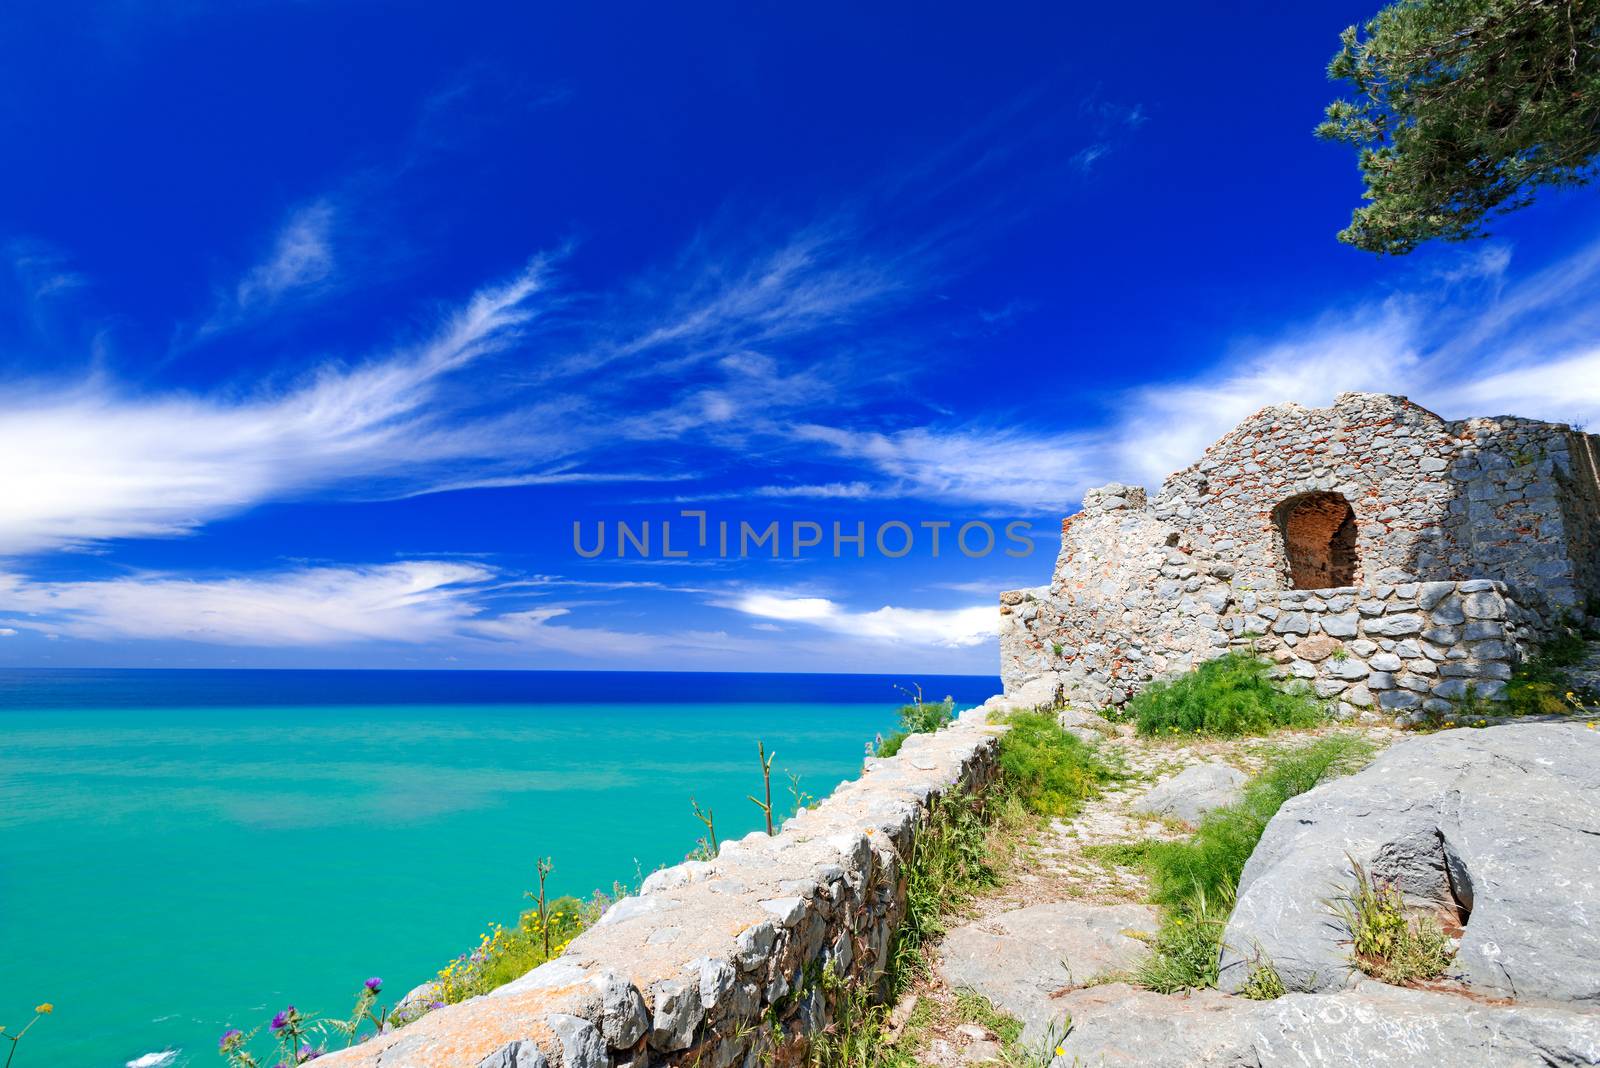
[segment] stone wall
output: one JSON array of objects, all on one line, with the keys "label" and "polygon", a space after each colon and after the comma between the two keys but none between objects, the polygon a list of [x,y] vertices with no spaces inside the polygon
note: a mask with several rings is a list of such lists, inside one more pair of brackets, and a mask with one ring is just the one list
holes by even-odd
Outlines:
[{"label": "stone wall", "polygon": [[788,820],[776,837],[758,833],[723,844],[715,861],[684,863],[652,873],[638,895],[619,900],[561,956],[487,995],[436,1010],[411,1024],[317,1061],[332,1068],[547,1068],[611,1068],[671,1065],[724,1068],[793,1063],[803,1057],[807,1039],[831,1019],[831,1007],[818,978],[825,967],[867,984],[882,978],[892,935],[904,915],[905,859],[935,800],[960,785],[980,790],[993,778],[998,728],[987,726],[987,707],[966,711],[945,731],[909,737],[896,757],[869,761],[862,778],[842,785],[823,803]]},{"label": "stone wall", "polygon": [[[1319,591],[1306,605],[1348,596],[1374,610],[1373,619],[1414,614],[1401,590],[1425,585],[1451,615],[1466,583],[1478,583],[1508,606],[1495,637],[1444,639],[1449,624],[1423,620],[1451,673],[1424,691],[1414,671],[1400,690],[1437,711],[1459,686],[1445,678],[1468,678],[1484,695],[1494,695],[1520,652],[1562,612],[1582,612],[1600,596],[1600,440],[1567,427],[1508,417],[1447,422],[1401,397],[1345,393],[1328,409],[1266,407],[1213,445],[1197,463],[1173,475],[1151,499],[1142,488],[1114,484],[1086,493],[1081,511],[1063,521],[1061,551],[1049,586],[1001,594],[1001,673],[1008,692],[1031,679],[1053,679],[1067,699],[1088,706],[1120,704],[1148,680],[1184,671],[1239,644],[1239,619],[1290,605],[1297,570],[1302,584],[1354,575],[1348,587]],[[1369,633],[1359,609],[1354,632],[1326,636],[1340,642],[1339,670],[1353,673],[1366,643],[1410,636]],[[1331,665],[1302,660],[1289,670],[1330,692],[1340,680]],[[1263,649],[1276,655],[1302,635],[1275,634],[1259,619],[1270,640]],[[1473,641],[1499,641],[1509,650],[1506,658],[1483,657]],[[1347,706],[1358,709],[1367,692],[1353,685],[1338,689]],[[1397,693],[1376,703],[1406,711],[1412,699]],[[1474,619],[1472,633],[1485,632],[1495,619]],[[1387,664],[1394,651],[1379,644],[1372,652]],[[1351,509],[1354,531],[1341,522],[1345,504]],[[1326,559],[1319,559],[1314,541],[1326,542]]]},{"label": "stone wall", "polygon": [[1504,584],[1486,579],[1458,583],[1440,582],[1244,594],[1221,623],[1238,648],[1252,648],[1276,662],[1276,676],[1308,685],[1320,698],[1334,699],[1344,719],[1373,706],[1398,715],[1403,722],[1421,718],[1419,712],[1451,713],[1470,690],[1489,701],[1501,697],[1527,631],[1527,614],[1514,602]]},{"label": "stone wall", "polygon": [[1356,514],[1357,584],[1492,578],[1509,584],[1523,605],[1543,611],[1583,607],[1587,595],[1600,593],[1600,564],[1591,548],[1574,559],[1574,543],[1590,537],[1600,498],[1594,463],[1596,439],[1565,426],[1511,417],[1446,421],[1402,397],[1344,393],[1330,409],[1308,409],[1293,405],[1266,407],[1219,440],[1194,465],[1171,476],[1150,504],[1155,517],[1175,523],[1186,546],[1213,550],[1238,564],[1235,585],[1243,589],[1278,589],[1289,585],[1289,564],[1274,510],[1298,494],[1335,493],[1347,500]]}]

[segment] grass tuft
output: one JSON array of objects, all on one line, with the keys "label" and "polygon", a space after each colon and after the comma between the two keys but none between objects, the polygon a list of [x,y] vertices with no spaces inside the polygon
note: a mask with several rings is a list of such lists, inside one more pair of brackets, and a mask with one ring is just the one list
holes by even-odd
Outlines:
[{"label": "grass tuft", "polygon": [[1353,771],[1372,754],[1371,743],[1356,735],[1334,735],[1277,755],[1263,771],[1249,781],[1239,803],[1207,813],[1193,837],[1185,841],[1153,842],[1147,846],[1147,861],[1152,877],[1154,901],[1166,908],[1167,919],[1154,942],[1151,953],[1135,972],[1135,983],[1163,993],[1215,985],[1223,930],[1245,865],[1268,824],[1286,800],[1308,790],[1327,778]]},{"label": "grass tuft", "polygon": [[1221,939],[1230,912],[1231,896],[1220,902],[1199,891],[1189,898],[1182,909],[1171,911],[1151,945],[1151,952],[1135,967],[1132,978],[1134,984],[1159,993],[1171,994],[1190,989],[1215,986],[1218,975]]},{"label": "grass tuft", "polygon": [[1095,749],[1066,730],[1052,711],[1012,713],[1001,720],[1011,728],[1000,740],[999,765],[1005,790],[1020,801],[1029,811],[1045,817],[1066,818],[1076,813],[1085,801],[1095,796],[1103,785],[1118,773],[1098,756]]},{"label": "grass tuft", "polygon": [[943,728],[953,720],[955,713],[953,700],[949,697],[939,702],[922,702],[919,691],[911,703],[903,705],[899,712],[899,729],[879,741],[874,748],[875,756],[890,757],[895,755],[910,735],[920,733],[933,733]]},{"label": "grass tuft", "polygon": [[1280,975],[1270,963],[1257,963],[1250,971],[1246,981],[1239,991],[1241,996],[1254,1000],[1274,1000],[1285,995],[1287,990]]},{"label": "grass tuft", "polygon": [[1321,780],[1356,769],[1372,752],[1370,743],[1356,735],[1334,735],[1281,753],[1247,784],[1238,803],[1205,814],[1195,835],[1184,841],[1154,843],[1148,848],[1156,902],[1172,909],[1184,909],[1197,894],[1217,901],[1232,896],[1245,865],[1269,822],[1284,802],[1315,787]]},{"label": "grass tuft", "polygon": [[1347,896],[1330,903],[1331,909],[1345,925],[1350,935],[1352,961],[1365,973],[1384,982],[1400,985],[1437,978],[1443,974],[1454,954],[1451,942],[1435,919],[1425,915],[1410,915],[1398,888],[1371,877],[1365,868],[1352,858],[1355,886]]},{"label": "grass tuft", "polygon": [[1256,656],[1230,652],[1176,678],[1155,682],[1131,699],[1122,717],[1134,720],[1139,734],[1147,736],[1190,733],[1224,735],[1259,734],[1286,727],[1312,727],[1326,721],[1326,710],[1322,703],[1302,688],[1280,689],[1268,675],[1271,665]]}]

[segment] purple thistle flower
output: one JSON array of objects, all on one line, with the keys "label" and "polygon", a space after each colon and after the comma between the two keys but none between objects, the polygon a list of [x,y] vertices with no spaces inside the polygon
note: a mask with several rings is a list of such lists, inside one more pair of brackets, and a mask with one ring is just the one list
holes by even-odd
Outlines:
[{"label": "purple thistle flower", "polygon": [[380,977],[373,977],[366,980],[364,985],[367,990],[374,994],[380,993],[383,981]]},{"label": "purple thistle flower", "polygon": [[270,1024],[270,1029],[274,1031],[282,1030],[288,1024],[295,1013],[295,1009],[293,1005],[289,1005],[286,1009],[281,1011],[274,1016]]},{"label": "purple thistle flower", "polygon": [[321,1057],[321,1051],[314,1049],[308,1043],[303,1045],[298,1054],[297,1061],[301,1063]]},{"label": "purple thistle flower", "polygon": [[219,1042],[219,1049],[225,1050],[234,1045],[243,1037],[242,1030],[231,1028],[224,1031],[221,1036]]},{"label": "purple thistle flower", "polygon": [[443,1008],[445,1004],[441,1001],[434,1001],[428,1004],[428,1009],[433,1010]]}]

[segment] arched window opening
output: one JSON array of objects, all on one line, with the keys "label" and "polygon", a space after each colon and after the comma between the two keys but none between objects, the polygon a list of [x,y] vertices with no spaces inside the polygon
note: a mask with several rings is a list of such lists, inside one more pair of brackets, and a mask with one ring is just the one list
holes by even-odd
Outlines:
[{"label": "arched window opening", "polygon": [[1275,517],[1282,541],[1291,589],[1313,589],[1350,586],[1356,584],[1359,565],[1356,546],[1357,531],[1352,507],[1342,495],[1332,492],[1313,492],[1290,498],[1277,507]]}]

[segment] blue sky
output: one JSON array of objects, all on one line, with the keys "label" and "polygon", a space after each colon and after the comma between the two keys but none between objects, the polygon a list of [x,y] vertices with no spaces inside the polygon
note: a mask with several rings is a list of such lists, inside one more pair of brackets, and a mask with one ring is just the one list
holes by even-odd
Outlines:
[{"label": "blue sky", "polygon": [[[1382,261],[1334,242],[1361,190],[1351,154],[1309,134],[1333,90],[1322,72],[1341,28],[1372,13],[1372,3],[1098,6],[846,5],[12,4],[0,18],[0,661],[0,665],[474,667],[995,672],[995,593],[1048,581],[1059,523],[1086,487],[1115,479],[1153,485],[1263,403],[1325,403],[1345,388],[1403,392],[1449,417],[1506,413],[1594,423],[1600,415],[1600,199],[1578,189],[1497,223],[1493,239]],[[674,541],[691,531],[682,509],[785,531],[784,556],[624,559],[575,553],[572,526],[674,521]],[[932,554],[924,523],[1031,523],[1031,556]],[[866,558],[788,550],[795,520],[869,531]],[[919,535],[905,557],[879,555],[871,531],[896,520]]]}]

